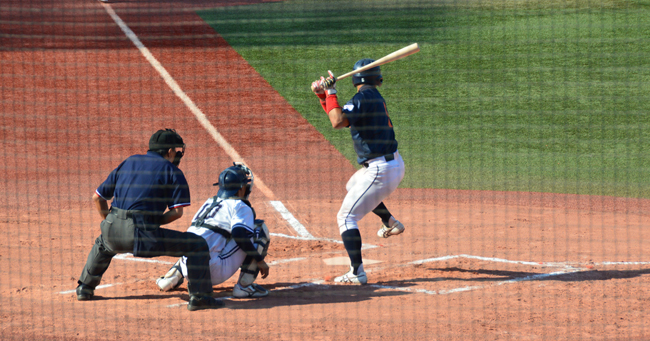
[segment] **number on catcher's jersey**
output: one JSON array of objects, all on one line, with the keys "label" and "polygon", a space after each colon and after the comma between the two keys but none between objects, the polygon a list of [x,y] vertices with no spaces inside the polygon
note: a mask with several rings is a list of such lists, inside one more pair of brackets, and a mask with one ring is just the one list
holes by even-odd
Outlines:
[{"label": "number on catcher's jersey", "polygon": [[[217,201],[211,200],[206,201],[194,217],[192,221],[193,223],[200,219],[204,220],[214,217],[218,212],[221,207],[222,199],[218,199]],[[206,210],[210,210],[207,213]]]},{"label": "number on catcher's jersey", "polygon": [[231,233],[234,226],[240,226],[244,227],[252,233],[254,229],[254,215],[251,207],[246,204],[241,200],[237,199],[232,199],[210,198],[203,205],[195,215],[192,221],[194,225],[199,220],[201,225],[206,224],[211,226],[218,227]]}]

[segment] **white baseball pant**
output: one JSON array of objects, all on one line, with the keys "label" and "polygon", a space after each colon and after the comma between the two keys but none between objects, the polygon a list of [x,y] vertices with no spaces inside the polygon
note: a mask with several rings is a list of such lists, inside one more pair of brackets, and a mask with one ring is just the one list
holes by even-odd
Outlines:
[{"label": "white baseball pant", "polygon": [[[210,271],[213,286],[224,282],[234,275],[240,268],[247,254],[241,249],[233,239],[227,239],[220,234],[205,228],[192,227],[187,231],[194,233],[203,237],[208,244],[210,251]],[[186,257],[182,257],[181,262],[181,270],[184,277],[187,273]]]},{"label": "white baseball pant", "polygon": [[405,168],[403,160],[399,153],[395,151],[394,156],[394,160],[387,162],[383,156],[368,161],[368,167],[359,169],[349,180],[346,186],[347,194],[337,215],[337,220],[339,228],[341,234],[350,229],[358,229],[358,222],[367,214],[373,210],[398,187],[404,176],[405,172]]}]

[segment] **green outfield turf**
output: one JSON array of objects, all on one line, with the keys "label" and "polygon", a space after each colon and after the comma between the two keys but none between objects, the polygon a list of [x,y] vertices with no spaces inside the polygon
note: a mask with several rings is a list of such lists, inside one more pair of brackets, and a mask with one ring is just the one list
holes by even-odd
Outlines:
[{"label": "green outfield turf", "polygon": [[[419,43],[422,51],[405,59],[382,66],[384,84],[380,89],[387,102],[408,171],[401,187],[553,192],[650,198],[650,24],[650,1],[457,1],[444,3],[412,1],[292,1],[215,9],[198,13],[222,36],[294,107],[353,163],[355,158],[348,129],[334,130],[309,87],[310,83],[330,70],[339,75],[350,71],[355,61],[364,57],[377,58],[415,42]],[[354,90],[350,78],[338,84],[341,105],[352,96]]]}]

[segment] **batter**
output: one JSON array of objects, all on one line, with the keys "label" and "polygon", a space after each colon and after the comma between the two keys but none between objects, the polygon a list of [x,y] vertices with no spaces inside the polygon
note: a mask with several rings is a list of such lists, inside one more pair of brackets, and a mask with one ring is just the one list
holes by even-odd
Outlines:
[{"label": "batter", "polygon": [[[321,105],[328,115],[333,128],[338,129],[349,127],[357,157],[357,161],[362,167],[351,177],[346,186],[347,194],[337,215],[339,231],[351,262],[350,270],[345,274],[334,279],[336,283],[367,284],[367,276],[363,268],[361,250],[362,244],[358,223],[365,215],[372,211],[381,218],[382,224],[377,234],[380,238],[386,238],[404,233],[405,226],[394,218],[383,202],[398,186],[404,177],[405,169],[403,160],[398,151],[392,122],[388,115],[386,102],[377,89],[384,82],[379,66],[361,72],[353,74],[352,81],[358,92],[341,108],[338,103],[336,84],[336,80],[330,70],[328,79],[322,78],[312,83],[312,91],[319,97]],[[356,70],[375,61],[367,58],[356,62],[352,68]]]}]

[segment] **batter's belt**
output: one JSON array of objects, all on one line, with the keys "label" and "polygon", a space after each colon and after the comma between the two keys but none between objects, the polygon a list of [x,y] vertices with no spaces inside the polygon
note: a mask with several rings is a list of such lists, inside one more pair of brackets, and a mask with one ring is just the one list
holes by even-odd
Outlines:
[{"label": "batter's belt", "polygon": [[369,162],[372,160],[378,159],[380,158],[384,158],[386,162],[393,161],[395,157],[394,158],[394,153],[390,153],[392,154],[386,154],[376,158],[374,158],[365,162],[362,163],[363,167],[368,168],[369,166]]}]

